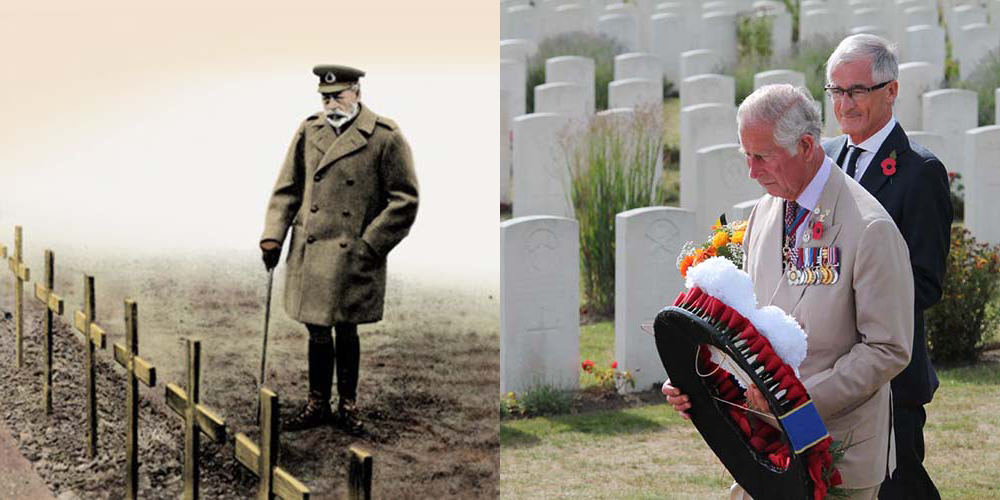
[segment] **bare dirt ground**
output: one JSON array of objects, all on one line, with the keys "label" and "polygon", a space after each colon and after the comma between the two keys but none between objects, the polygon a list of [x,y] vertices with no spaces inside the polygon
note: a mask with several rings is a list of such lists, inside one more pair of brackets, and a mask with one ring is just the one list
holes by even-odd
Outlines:
[{"label": "bare dirt ground", "polygon": [[[42,409],[42,306],[33,298],[34,282],[25,287],[25,369],[15,368],[13,320],[0,318],[0,415],[25,454],[57,495],[70,491],[82,498],[120,498],[124,492],[124,423],[125,371],[112,360],[112,342],[124,342],[124,298],[139,302],[139,353],[157,367],[157,388],[140,388],[140,496],[146,498],[176,498],[182,489],[183,435],[180,419],[162,403],[166,382],[185,386],[185,339],[202,339],[202,403],[218,411],[230,429],[230,442],[221,446],[202,442],[202,491],[204,498],[245,498],[255,493],[257,480],[233,459],[232,435],[241,431],[256,440],[259,436],[254,419],[266,277],[256,254],[228,253],[178,257],[56,256],[56,291],[66,299],[66,313],[56,319],[55,349],[54,416],[46,418]],[[350,436],[332,427],[282,435],[279,464],[313,489],[315,498],[341,498],[346,495],[347,447],[359,443],[374,451],[374,497],[379,498],[476,498],[497,496],[498,408],[496,392],[499,377],[498,300],[493,291],[429,285],[393,277],[391,258],[385,320],[361,327],[361,369],[358,402],[367,428],[361,436]],[[294,412],[303,402],[307,391],[305,327],[285,317],[281,301],[283,276],[276,274],[268,352],[268,385],[279,393],[284,416]],[[96,276],[97,322],[109,332],[108,349],[98,351],[99,457],[89,461],[84,454],[85,431],[83,337],[70,327],[73,313],[82,307],[83,271]],[[0,279],[0,309],[13,312],[13,285],[5,268]],[[27,259],[34,280],[42,280],[41,251],[37,260]]]}]

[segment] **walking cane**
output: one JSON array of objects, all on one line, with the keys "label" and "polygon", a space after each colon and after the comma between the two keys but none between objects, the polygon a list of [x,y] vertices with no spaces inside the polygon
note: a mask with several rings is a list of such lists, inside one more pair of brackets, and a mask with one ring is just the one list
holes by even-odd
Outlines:
[{"label": "walking cane", "polygon": [[[265,316],[263,334],[260,373],[258,391],[258,396],[265,383],[266,371],[266,355],[270,313],[273,277],[274,268],[272,267],[268,272],[266,303]],[[260,422],[260,397],[256,397],[258,402],[256,416],[258,426]]]}]

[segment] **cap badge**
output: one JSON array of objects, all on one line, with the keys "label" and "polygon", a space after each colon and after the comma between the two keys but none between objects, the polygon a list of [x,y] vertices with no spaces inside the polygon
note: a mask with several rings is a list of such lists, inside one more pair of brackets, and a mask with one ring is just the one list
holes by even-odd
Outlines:
[{"label": "cap badge", "polygon": [[327,83],[333,83],[336,81],[336,77],[334,73],[332,72],[327,72],[324,77],[324,81]]}]

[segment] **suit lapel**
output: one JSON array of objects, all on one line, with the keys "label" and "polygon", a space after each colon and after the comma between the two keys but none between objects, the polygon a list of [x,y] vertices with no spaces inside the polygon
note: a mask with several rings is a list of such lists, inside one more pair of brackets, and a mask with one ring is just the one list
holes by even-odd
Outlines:
[{"label": "suit lapel", "polygon": [[847,136],[844,135],[834,140],[834,144],[828,153],[829,157],[834,160],[836,165],[843,169],[846,158],[847,147]]},{"label": "suit lapel", "polygon": [[865,189],[874,196],[878,193],[889,177],[884,174],[881,165],[884,160],[889,157],[892,151],[896,151],[897,157],[910,149],[908,140],[905,133],[897,121],[893,129],[871,161],[860,182]]},{"label": "suit lapel", "polygon": [[[847,178],[846,174],[835,168],[831,168],[830,174],[821,194],[817,207],[821,214],[829,212],[823,223],[823,233],[821,238],[813,239],[802,245],[803,248],[832,247],[841,229],[840,225],[836,221],[836,208]],[[812,285],[789,285],[784,274],[778,285],[779,290],[783,288],[788,289],[786,296],[789,298],[790,306],[785,310],[791,313],[802,299],[804,294]],[[807,220],[806,232],[811,232],[811,227],[819,219],[814,210]]]}]

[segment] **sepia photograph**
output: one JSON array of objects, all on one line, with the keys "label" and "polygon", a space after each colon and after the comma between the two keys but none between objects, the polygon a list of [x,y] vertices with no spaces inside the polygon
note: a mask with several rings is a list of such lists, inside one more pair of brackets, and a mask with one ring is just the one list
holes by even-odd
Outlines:
[{"label": "sepia photograph", "polygon": [[160,4],[99,0],[82,4],[55,2],[0,6],[0,109],[0,253],[5,259],[0,288],[0,497],[21,499],[216,498],[494,498],[498,480],[499,256],[492,201],[496,117],[495,10],[471,1],[439,0],[427,2],[175,2]]}]

